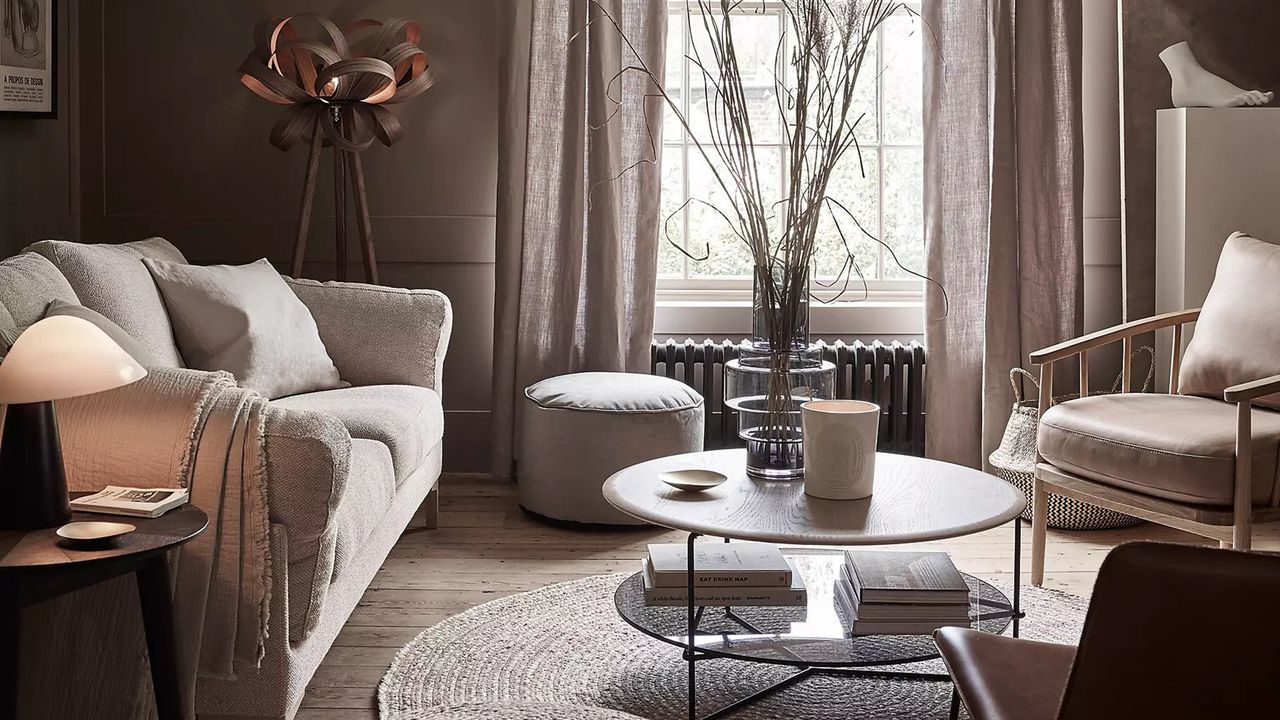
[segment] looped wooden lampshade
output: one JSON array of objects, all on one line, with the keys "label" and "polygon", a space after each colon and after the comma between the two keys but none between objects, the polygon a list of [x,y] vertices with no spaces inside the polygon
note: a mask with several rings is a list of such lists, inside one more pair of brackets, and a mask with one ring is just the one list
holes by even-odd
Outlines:
[{"label": "looped wooden lampshade", "polygon": [[[325,142],[347,152],[359,152],[378,140],[389,147],[403,135],[398,119],[385,105],[402,102],[422,93],[434,83],[425,52],[418,45],[421,35],[418,23],[396,18],[382,22],[365,19],[350,24],[343,33],[331,20],[311,14],[266,19],[255,28],[255,46],[240,66],[241,82],[259,96],[278,104],[290,106],[272,129],[271,144],[286,151],[315,127],[324,133]],[[363,132],[353,137],[342,132],[334,107],[350,108]]]},{"label": "looped wooden lampshade", "polygon": [[348,182],[355,202],[366,282],[379,282],[362,162],[359,154],[376,140],[390,147],[404,134],[400,122],[388,107],[421,94],[434,84],[425,53],[418,44],[422,35],[418,23],[395,18],[386,21],[358,20],[342,31],[330,20],[311,14],[272,18],[257,24],[254,47],[239,68],[241,83],[270,102],[289,106],[271,131],[270,143],[282,150],[288,150],[301,138],[310,137],[310,148],[290,272],[295,278],[302,275],[313,200],[322,146],[333,146],[334,160],[337,280],[346,280],[347,259],[346,239]]}]

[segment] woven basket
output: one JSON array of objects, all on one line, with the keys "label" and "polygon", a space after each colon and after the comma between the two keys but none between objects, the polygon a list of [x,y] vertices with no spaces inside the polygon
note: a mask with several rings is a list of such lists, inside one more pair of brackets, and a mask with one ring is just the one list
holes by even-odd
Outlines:
[{"label": "woven basket", "polygon": [[[1017,378],[1021,376],[1030,382],[1039,392],[1039,384],[1031,374],[1020,368],[1010,370],[1010,381],[1014,388],[1015,401],[1001,444],[988,458],[996,475],[1020,490],[1029,501],[1021,517],[1029,522],[1032,518],[1032,500],[1036,449],[1036,438],[1039,421],[1038,400],[1024,400]],[[1095,530],[1127,527],[1140,523],[1140,519],[1063,496],[1050,493],[1048,497],[1047,525],[1052,528],[1067,530]],[[1154,374],[1154,362],[1143,387],[1144,392],[1150,388]],[[1075,399],[1078,394],[1055,396],[1054,403]],[[1152,348],[1145,346],[1136,350],[1133,354],[1146,353],[1154,354]],[[1119,377],[1110,392],[1118,392],[1120,382]]]}]

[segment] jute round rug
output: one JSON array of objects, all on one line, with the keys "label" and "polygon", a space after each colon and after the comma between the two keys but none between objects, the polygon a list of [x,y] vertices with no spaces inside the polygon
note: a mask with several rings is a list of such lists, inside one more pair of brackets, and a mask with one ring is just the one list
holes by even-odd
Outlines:
[{"label": "jute round rug", "polygon": [[[379,707],[381,720],[417,720],[434,715],[442,705],[485,703],[543,703],[595,706],[627,712],[652,720],[675,720],[686,717],[686,667],[677,648],[639,633],[617,616],[612,595],[625,576],[617,573],[567,582],[485,603],[435,625],[401,649],[379,685]],[[951,686],[946,682],[816,676],[803,681],[734,714],[735,720],[826,720],[947,718]],[[697,687],[700,712],[711,712],[795,672],[792,668],[721,659],[699,661]],[[1077,643],[1087,604],[1083,599],[1057,591],[1029,587],[1024,589],[1022,637],[1064,643]],[[939,661],[892,668],[946,672]]]}]

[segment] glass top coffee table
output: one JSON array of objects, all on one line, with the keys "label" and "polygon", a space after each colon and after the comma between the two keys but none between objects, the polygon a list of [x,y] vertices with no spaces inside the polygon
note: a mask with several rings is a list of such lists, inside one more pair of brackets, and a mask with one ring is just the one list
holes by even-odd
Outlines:
[{"label": "glass top coffee table", "polygon": [[[849,546],[897,544],[941,540],[995,528],[1017,518],[1026,506],[1025,497],[1010,485],[984,472],[937,461],[890,454],[877,455],[875,489],[872,498],[850,501],[821,500],[804,495],[803,483],[760,480],[746,475],[744,450],[721,450],[666,457],[625,468],[607,480],[602,493],[613,506],[637,518],[689,533],[689,575],[694,576],[692,547],[699,536],[779,543],[806,580],[808,607],[676,607],[646,607],[640,573],[625,579],[614,595],[617,609],[624,620],[648,636],[683,647],[688,669],[689,718],[696,718],[696,661],[717,657],[794,666],[799,672],[702,718],[715,718],[818,673],[892,676],[946,680],[942,674],[872,669],[938,658],[931,636],[845,636],[850,620],[837,614],[831,595],[844,555],[835,549],[792,549],[788,546]],[[994,586],[969,575],[971,627],[1000,634],[1011,626],[1016,637],[1020,618],[1020,523],[1014,522],[1012,601]],[[699,493],[676,490],[659,480],[660,473],[683,469],[711,469],[727,475],[727,482]]]}]

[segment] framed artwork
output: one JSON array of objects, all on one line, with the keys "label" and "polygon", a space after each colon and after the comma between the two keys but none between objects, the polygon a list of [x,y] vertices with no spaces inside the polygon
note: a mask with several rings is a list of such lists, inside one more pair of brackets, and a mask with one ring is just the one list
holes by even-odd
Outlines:
[{"label": "framed artwork", "polygon": [[57,0],[0,0],[0,113],[49,118],[56,117],[55,29],[56,25],[55,9]]}]

